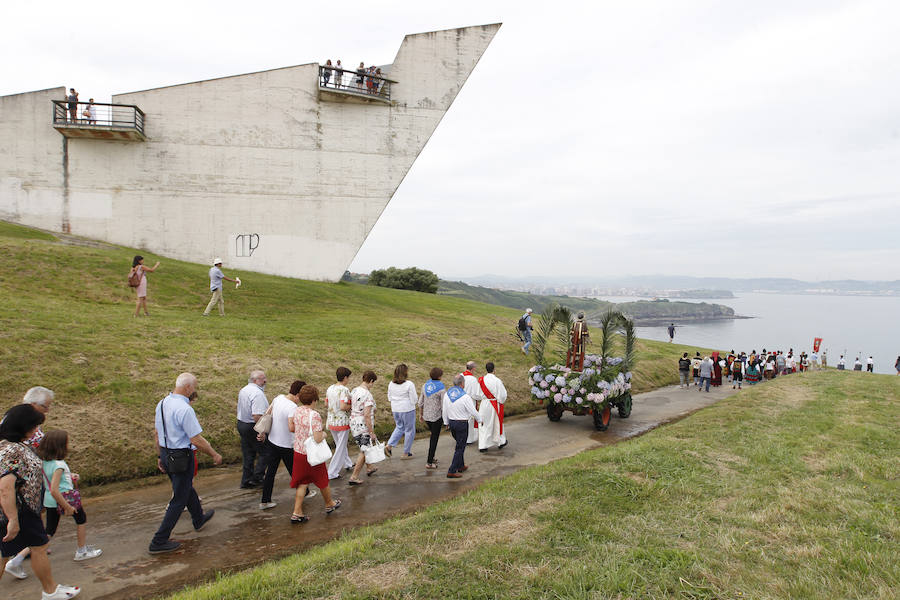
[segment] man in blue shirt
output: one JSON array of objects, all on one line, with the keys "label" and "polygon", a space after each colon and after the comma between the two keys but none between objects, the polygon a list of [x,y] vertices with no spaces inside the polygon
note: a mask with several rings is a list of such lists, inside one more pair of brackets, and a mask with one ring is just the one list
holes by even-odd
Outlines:
[{"label": "man in blue shirt", "polygon": [[[211,457],[216,465],[221,464],[222,458],[201,435],[202,430],[191,404],[197,397],[197,379],[192,373],[182,373],[177,377],[174,391],[158,403],[156,410],[155,425],[156,433],[155,440],[158,452],[158,469],[168,474],[172,484],[173,494],[162,522],[150,543],[149,553],[156,554],[174,551],[181,546],[180,542],[168,539],[185,507],[189,510],[195,530],[199,531],[213,516],[214,510],[204,512],[199,498],[193,486],[195,450],[199,450]],[[182,472],[173,472],[169,455],[185,449],[189,452],[190,466]]]},{"label": "man in blue shirt", "polygon": [[213,308],[217,303],[220,316],[224,316],[224,301],[222,293],[222,280],[238,283],[238,279],[232,279],[224,275],[221,269],[222,263],[222,259],[217,257],[209,271],[210,289],[212,296],[202,316],[208,316]]}]

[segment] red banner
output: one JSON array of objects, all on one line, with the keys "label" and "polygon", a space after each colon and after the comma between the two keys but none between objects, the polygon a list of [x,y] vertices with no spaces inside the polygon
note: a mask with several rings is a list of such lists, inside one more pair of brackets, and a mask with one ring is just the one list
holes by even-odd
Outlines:
[{"label": "red banner", "polygon": [[816,337],[815,339],[814,337],[813,351],[817,353],[819,352],[820,347],[822,340],[822,338]]}]

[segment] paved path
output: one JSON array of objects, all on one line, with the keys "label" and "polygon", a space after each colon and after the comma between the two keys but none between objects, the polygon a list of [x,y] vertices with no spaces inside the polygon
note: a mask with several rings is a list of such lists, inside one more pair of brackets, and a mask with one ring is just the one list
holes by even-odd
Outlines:
[{"label": "paved path", "polygon": [[[335,496],[344,499],[342,508],[326,518],[320,494],[304,503],[311,520],[302,526],[289,525],[293,496],[285,471],[280,469],[273,498],[279,506],[264,512],[258,510],[259,492],[238,489],[239,467],[203,470],[194,481],[205,508],[216,508],[215,518],[199,533],[193,531],[189,517],[182,517],[172,536],[185,542],[183,549],[169,555],[149,556],[146,546],[160,522],[171,493],[169,482],[161,477],[158,485],[87,499],[88,541],[105,551],[97,560],[74,563],[74,523],[65,517],[52,544],[51,563],[58,582],[83,587],[81,598],[127,599],[153,596],[213,577],[217,571],[241,569],[269,559],[281,557],[341,535],[343,530],[377,522],[459,494],[489,478],[633,437],[709,405],[733,393],[726,385],[707,393],[670,387],[635,396],[632,415],[627,421],[613,416],[607,432],[594,432],[590,416],[577,417],[567,412],[559,423],[550,423],[544,413],[506,421],[509,445],[501,451],[493,449],[484,455],[471,445],[465,455],[470,468],[462,479],[452,480],[444,476],[452,455],[452,438],[444,433],[437,449],[443,469],[426,472],[427,439],[416,439],[411,460],[390,459],[381,464],[378,473],[361,486],[348,487],[345,476],[332,484]],[[12,600],[37,598],[40,588],[26,560],[27,579],[19,581],[6,574],[0,582],[0,597]]]}]

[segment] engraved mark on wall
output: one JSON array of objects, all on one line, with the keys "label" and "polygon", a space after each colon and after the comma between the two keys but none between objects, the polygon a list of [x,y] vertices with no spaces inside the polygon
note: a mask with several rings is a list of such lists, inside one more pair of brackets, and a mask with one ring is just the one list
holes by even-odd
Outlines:
[{"label": "engraved mark on wall", "polygon": [[252,234],[240,234],[235,237],[235,257],[250,257],[259,245],[260,238],[259,234],[254,233]]}]

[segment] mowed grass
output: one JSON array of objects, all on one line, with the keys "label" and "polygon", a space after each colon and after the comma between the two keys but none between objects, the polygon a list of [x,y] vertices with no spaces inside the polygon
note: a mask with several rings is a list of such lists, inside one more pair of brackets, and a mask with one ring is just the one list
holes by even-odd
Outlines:
[{"label": "mowed grass", "polygon": [[845,599],[850,598],[895,599],[900,585],[900,444],[896,427],[900,416],[900,377],[832,372],[793,375],[746,390],[690,417],[632,440],[496,479],[460,497],[381,524],[349,532],[332,543],[173,595],[172,600],[335,598],[511,598]]},{"label": "mowed grass", "polygon": [[[240,451],[235,426],[236,395],[253,367],[266,369],[269,399],[284,391],[298,377],[324,390],[333,382],[335,369],[343,364],[353,370],[352,385],[357,385],[364,370],[373,369],[379,376],[374,392],[377,404],[376,427],[382,436],[394,427],[385,391],[396,363],[407,362],[412,380],[421,386],[433,365],[445,369],[445,382],[469,360],[494,361],[509,390],[508,415],[540,409],[530,398],[526,373],[532,362],[521,353],[513,332],[519,311],[466,300],[355,284],[311,282],[224,269],[229,276],[240,276],[245,284],[236,291],[231,283],[225,288],[226,318],[200,316],[209,298],[207,266],[164,259],[142,251],[103,245],[89,246],[65,244],[45,233],[0,222],[0,382],[3,410],[19,401],[27,387],[44,384],[58,394],[46,427],[67,429],[70,433],[71,463],[88,483],[127,479],[154,472],[153,411],[157,402],[172,388],[177,374],[189,370],[200,378],[200,399],[194,404],[207,437],[229,462],[239,461]],[[641,341],[634,388],[636,392],[676,382],[675,362],[681,346]],[[144,255],[147,266],[161,260],[159,271],[148,275],[150,318],[133,318],[134,294],[125,282],[135,253]]]}]

